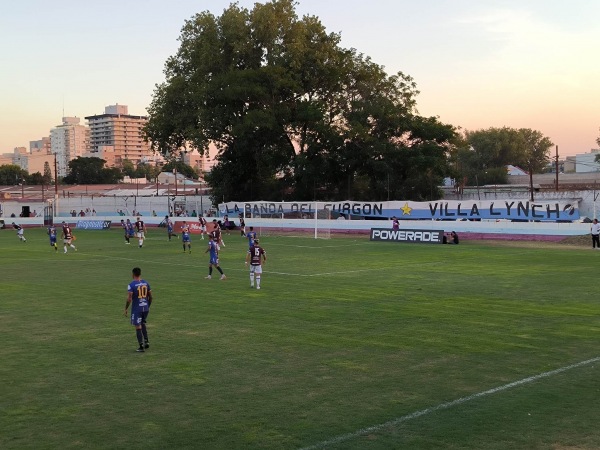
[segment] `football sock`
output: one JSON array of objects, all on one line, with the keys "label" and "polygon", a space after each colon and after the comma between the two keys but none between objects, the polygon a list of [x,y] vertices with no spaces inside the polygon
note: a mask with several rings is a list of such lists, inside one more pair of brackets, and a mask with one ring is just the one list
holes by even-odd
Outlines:
[{"label": "football sock", "polygon": [[146,324],[142,323],[142,329],[141,329],[144,339],[145,342],[148,342],[148,335],[147,331]]},{"label": "football sock", "polygon": [[211,276],[213,271],[212,265],[210,268],[209,266],[209,276]]},{"label": "football sock", "polygon": [[251,287],[254,287],[254,276],[251,272],[250,277],[250,283]]},{"label": "football sock", "polygon": [[260,283],[261,279],[260,275],[257,275],[256,278],[256,284],[257,288],[260,288]]},{"label": "football sock", "polygon": [[221,266],[217,266],[217,270],[221,273],[222,276],[224,274],[221,268],[219,267]]},{"label": "football sock", "polygon": [[138,342],[141,348],[142,346],[143,348],[143,339],[142,330],[140,329],[136,329],[136,334]]}]

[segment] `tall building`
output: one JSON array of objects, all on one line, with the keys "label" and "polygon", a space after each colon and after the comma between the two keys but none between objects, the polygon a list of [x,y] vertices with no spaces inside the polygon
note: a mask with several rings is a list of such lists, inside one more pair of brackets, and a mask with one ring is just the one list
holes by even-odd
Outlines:
[{"label": "tall building", "polygon": [[51,142],[50,137],[42,137],[42,139],[35,141],[30,141],[30,153],[35,153],[37,152],[47,154],[51,154]]},{"label": "tall building", "polygon": [[88,149],[89,143],[89,128],[80,124],[80,118],[76,117],[62,117],[63,123],[53,128],[50,132],[51,153],[56,154],[58,166],[58,176],[63,177],[67,175],[69,161],[85,154]]},{"label": "tall building", "polygon": [[128,106],[116,104],[105,107],[105,114],[84,117],[88,122],[90,133],[90,157],[97,153],[99,158],[104,149],[111,149],[114,156],[114,166],[121,167],[124,159],[131,161],[135,165],[152,158],[153,154],[149,144],[143,140],[142,130],[148,120],[147,116],[128,115]]}]

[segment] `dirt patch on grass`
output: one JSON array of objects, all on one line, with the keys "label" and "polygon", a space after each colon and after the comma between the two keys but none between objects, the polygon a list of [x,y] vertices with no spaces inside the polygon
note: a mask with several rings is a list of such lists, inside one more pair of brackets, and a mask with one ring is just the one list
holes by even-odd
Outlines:
[{"label": "dirt patch on grass", "polygon": [[570,236],[567,237],[558,242],[558,244],[565,245],[580,247],[591,247],[591,236],[587,234],[586,235]]}]

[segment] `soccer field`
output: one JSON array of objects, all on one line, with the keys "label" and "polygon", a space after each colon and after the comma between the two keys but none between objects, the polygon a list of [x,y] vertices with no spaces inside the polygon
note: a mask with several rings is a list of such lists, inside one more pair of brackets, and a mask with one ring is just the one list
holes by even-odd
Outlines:
[{"label": "soccer field", "polygon": [[[556,449],[600,447],[598,395],[600,390],[600,307],[596,292],[600,252],[558,245],[467,242],[454,246],[369,242],[367,235],[319,240],[303,237],[262,236],[261,243],[267,253],[261,290],[251,289],[244,261],[248,243],[237,234],[226,235],[220,258],[227,280],[204,279],[208,272],[207,243],[192,235],[192,254],[184,253],[178,239],[168,243],[164,229],[151,229],[144,248],[124,244],[121,231],[76,231],[78,252],[54,253],[43,229],[26,229],[27,243],[20,243],[12,230],[0,230],[0,449],[107,448],[294,449]],[[122,314],[132,267],[139,265],[155,296],[148,322],[151,349],[138,355],[134,328]]]}]

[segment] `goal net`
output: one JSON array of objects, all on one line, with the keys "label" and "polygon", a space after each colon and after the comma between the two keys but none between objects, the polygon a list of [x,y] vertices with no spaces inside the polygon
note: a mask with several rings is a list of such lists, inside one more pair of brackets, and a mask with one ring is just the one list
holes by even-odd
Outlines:
[{"label": "goal net", "polygon": [[316,203],[316,210],[314,224],[314,239],[331,239],[331,227],[330,223],[331,219],[331,211],[323,206]]}]

